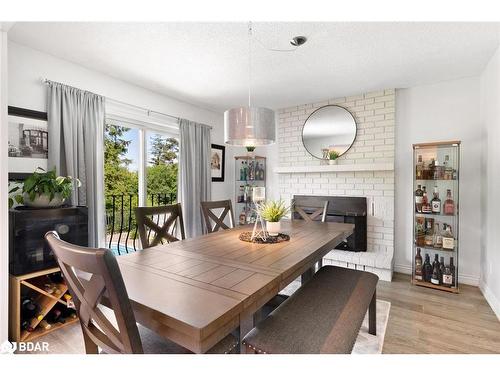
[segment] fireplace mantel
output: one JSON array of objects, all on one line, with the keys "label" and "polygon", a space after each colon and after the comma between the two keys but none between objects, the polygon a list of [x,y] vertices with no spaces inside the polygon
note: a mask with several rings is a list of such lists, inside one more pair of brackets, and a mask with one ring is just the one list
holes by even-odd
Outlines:
[{"label": "fireplace mantel", "polygon": [[292,166],[286,167],[277,167],[274,171],[279,174],[304,173],[329,172],[374,171],[394,171],[394,163],[371,163],[369,164],[347,164],[325,165]]}]

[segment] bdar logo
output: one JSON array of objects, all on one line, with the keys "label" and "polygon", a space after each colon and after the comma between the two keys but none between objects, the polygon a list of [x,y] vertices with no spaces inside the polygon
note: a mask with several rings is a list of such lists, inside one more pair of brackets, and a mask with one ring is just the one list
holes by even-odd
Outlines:
[{"label": "bdar logo", "polygon": [[0,345],[0,353],[3,354],[13,354],[16,350],[16,343],[10,342],[11,341],[6,341]]}]

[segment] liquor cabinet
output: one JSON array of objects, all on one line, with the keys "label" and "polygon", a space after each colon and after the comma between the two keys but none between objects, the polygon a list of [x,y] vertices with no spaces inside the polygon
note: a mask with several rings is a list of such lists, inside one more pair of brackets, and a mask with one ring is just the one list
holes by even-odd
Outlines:
[{"label": "liquor cabinet", "polygon": [[256,218],[255,207],[253,200],[253,191],[255,187],[266,188],[266,158],[249,153],[247,156],[235,156],[235,220],[241,225],[255,222]]},{"label": "liquor cabinet", "polygon": [[459,289],[458,273],[459,267],[459,190],[460,168],[460,141],[413,144],[413,222],[412,265],[412,283],[416,285],[451,292],[458,293]]}]

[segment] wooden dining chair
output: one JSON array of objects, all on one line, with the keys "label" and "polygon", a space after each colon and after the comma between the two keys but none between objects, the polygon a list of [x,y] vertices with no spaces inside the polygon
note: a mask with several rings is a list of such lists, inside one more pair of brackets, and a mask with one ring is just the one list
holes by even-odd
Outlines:
[{"label": "wooden dining chair", "polygon": [[[223,200],[219,201],[209,201],[201,202],[202,220],[202,227],[206,227],[206,233],[216,232],[221,229],[225,230],[230,229],[235,227],[234,213],[231,200]],[[229,216],[229,226],[224,222],[227,216]],[[218,216],[213,210],[222,210]]]},{"label": "wooden dining chair", "polygon": [[[82,330],[86,354],[97,354],[101,352],[109,354],[140,354],[145,353],[157,354],[164,353],[177,354],[192,353],[187,349],[182,347],[146,328],[137,324],[119,266],[113,253],[109,249],[89,248],[74,245],[61,240],[56,231],[50,231],[44,237],[56,257],[73,299]],[[208,353],[229,353],[237,347],[237,340],[232,335],[228,335],[211,349]]]},{"label": "wooden dining chair", "polygon": [[[321,222],[325,222],[327,214],[329,203],[328,199],[320,206],[312,206],[309,204],[306,206],[302,206],[293,202],[292,205],[293,208],[292,217],[296,219],[299,218],[308,221],[312,221],[316,220],[320,217]],[[304,210],[308,210],[313,209],[315,210],[311,213],[308,213]]]},{"label": "wooden dining chair", "polygon": [[[185,239],[185,235],[182,211],[180,203],[171,205],[151,207],[136,207],[135,210],[136,219],[139,235],[143,249],[162,244],[165,242],[169,243]],[[180,238],[176,237],[178,231]]]}]

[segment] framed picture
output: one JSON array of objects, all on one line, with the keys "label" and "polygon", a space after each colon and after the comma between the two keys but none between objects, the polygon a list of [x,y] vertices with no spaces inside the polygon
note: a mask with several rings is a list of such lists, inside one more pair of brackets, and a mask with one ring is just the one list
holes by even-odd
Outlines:
[{"label": "framed picture", "polygon": [[211,170],[212,182],[223,182],[225,174],[225,146],[212,144],[211,147]]},{"label": "framed picture", "polygon": [[39,167],[47,170],[48,160],[48,132],[47,113],[21,108],[8,106],[8,154],[9,176],[15,176],[19,178],[23,175],[32,173]]}]

